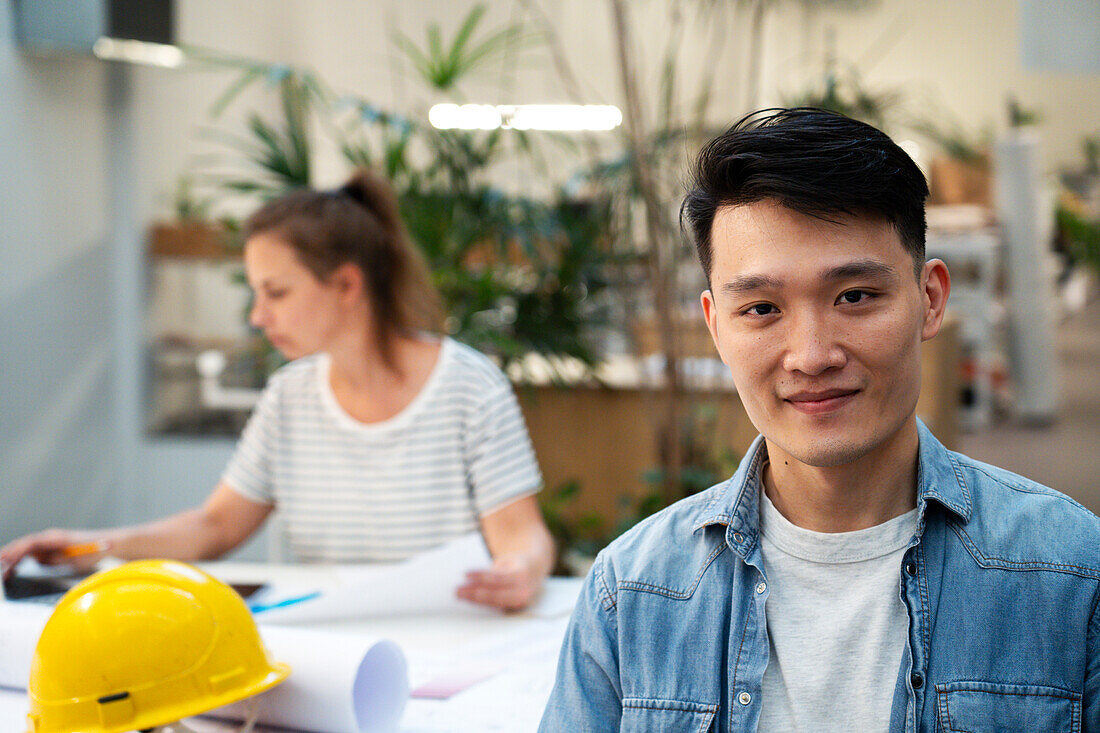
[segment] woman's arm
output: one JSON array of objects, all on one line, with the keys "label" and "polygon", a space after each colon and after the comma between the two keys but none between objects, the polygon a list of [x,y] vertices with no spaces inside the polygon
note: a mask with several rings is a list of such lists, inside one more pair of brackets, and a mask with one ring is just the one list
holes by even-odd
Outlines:
[{"label": "woman's arm", "polygon": [[460,598],[506,610],[517,610],[527,607],[537,596],[554,563],[555,553],[553,540],[543,520],[536,498],[532,495],[520,498],[482,517],[481,524],[482,532],[494,561],[490,569],[468,572],[466,584],[456,590]]},{"label": "woman's arm", "polygon": [[[199,507],[172,515],[167,518],[135,526],[101,530],[67,530],[53,529],[19,538],[0,549],[0,564],[6,577],[23,557],[29,555],[44,564],[68,564],[87,569],[106,554],[126,560],[154,557],[187,560],[199,560],[216,558],[236,547],[254,533],[272,511],[273,506],[248,499],[221,482],[204,503]],[[65,557],[64,549],[69,546],[96,542],[104,544],[101,551],[76,558]]]}]

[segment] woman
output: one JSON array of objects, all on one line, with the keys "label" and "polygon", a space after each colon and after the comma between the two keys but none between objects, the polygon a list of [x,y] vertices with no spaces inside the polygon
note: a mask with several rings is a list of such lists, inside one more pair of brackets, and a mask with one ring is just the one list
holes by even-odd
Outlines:
[{"label": "woman", "polygon": [[[397,561],[479,528],[494,559],[491,568],[470,573],[458,596],[502,609],[522,609],[534,599],[553,562],[553,545],[534,497],[542,482],[520,411],[507,379],[485,356],[450,339],[429,335],[439,326],[441,309],[424,263],[405,232],[392,191],[384,181],[363,170],[335,192],[297,191],[264,206],[245,222],[244,268],[255,298],[249,318],[291,362],[271,377],[219,484],[202,506],[145,525],[101,531],[50,530],[18,539],[0,550],[5,574],[26,554],[48,564],[69,562],[89,565],[105,553],[127,560],[154,556],[186,560],[218,558],[251,536],[278,505],[291,552],[302,562]],[[63,548],[98,542],[101,552],[75,560],[66,559]]]}]

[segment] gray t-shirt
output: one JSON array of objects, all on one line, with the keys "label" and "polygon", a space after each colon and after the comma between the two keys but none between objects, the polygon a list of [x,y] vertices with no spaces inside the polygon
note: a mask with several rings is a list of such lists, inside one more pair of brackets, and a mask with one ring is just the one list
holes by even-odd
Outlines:
[{"label": "gray t-shirt", "polygon": [[343,411],[329,387],[329,358],[323,353],[292,362],[271,377],[221,480],[253,501],[276,504],[293,559],[309,562],[395,562],[478,529],[480,517],[541,488],[541,477],[522,416],[509,380],[486,356],[447,337],[431,376],[411,403],[392,419],[364,425]]},{"label": "gray t-shirt", "polygon": [[764,566],[770,592],[766,605],[770,657],[762,682],[760,733],[839,733],[887,731],[908,627],[908,617],[900,596],[901,560],[917,528],[916,509],[876,526],[852,532],[822,533],[804,529],[789,522],[761,492],[761,529]]}]

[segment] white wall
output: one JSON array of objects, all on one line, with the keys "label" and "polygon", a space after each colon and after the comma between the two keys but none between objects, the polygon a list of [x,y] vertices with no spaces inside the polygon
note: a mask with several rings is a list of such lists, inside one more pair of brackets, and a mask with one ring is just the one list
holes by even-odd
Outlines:
[{"label": "white wall", "polygon": [[[121,143],[108,140],[111,115],[104,66],[94,61],[28,60],[13,47],[9,2],[0,9],[0,163],[7,182],[0,212],[0,541],[46,524],[92,525],[151,517],[198,502],[213,485],[232,447],[231,441],[154,441],[143,437],[130,408],[143,390],[136,358],[139,335],[140,286],[120,299],[111,291],[116,278],[140,269],[140,263],[112,261],[120,226],[137,241],[143,226],[164,211],[176,177],[194,156],[212,151],[194,135],[228,76],[204,72],[132,69],[130,115],[135,132],[122,148],[133,151],[128,222],[112,221],[112,191],[122,184],[109,156]],[[821,73],[826,26],[835,28],[839,60],[858,65],[870,88],[903,90],[909,114],[940,107],[975,126],[1004,127],[1004,100],[1009,93],[1043,112],[1047,159],[1053,164],[1077,159],[1081,136],[1100,132],[1100,74],[1033,73],[1021,68],[1018,50],[1017,3],[1012,0],[882,0],[861,11],[805,11],[799,2],[781,3],[766,21],[761,102],[774,103]],[[421,42],[428,19],[438,19],[448,38],[473,2],[374,0],[178,0],[181,41],[250,56],[312,66],[334,86],[399,110],[424,109],[433,100],[396,58],[388,40],[397,28]],[[585,89],[585,99],[570,99],[544,53],[527,54],[511,76],[489,72],[467,92],[479,102],[583,101],[620,103],[609,9],[599,0],[539,0],[558,26],[564,47]],[[745,111],[746,14],[740,11],[724,29],[714,56],[689,24],[691,64],[680,72],[686,90],[706,66],[715,66],[721,89],[711,115],[715,125],[728,122]],[[636,43],[650,63],[641,80],[645,89],[654,90],[667,27],[661,2],[627,3],[643,14],[636,22]],[[485,27],[496,27],[517,18],[514,2],[494,0]],[[331,155],[323,167],[323,182],[335,183],[343,173]],[[515,166],[501,172],[512,184],[531,174]],[[248,102],[270,110],[271,99],[258,95]]]},{"label": "white wall", "polygon": [[112,489],[118,474],[111,447],[115,438],[111,378],[113,359],[110,289],[111,265],[107,216],[107,188],[104,181],[106,126],[105,76],[99,64],[25,58],[14,48],[10,3],[0,11],[0,164],[5,183],[0,202],[0,540],[40,523],[105,522],[116,514],[117,498]]}]

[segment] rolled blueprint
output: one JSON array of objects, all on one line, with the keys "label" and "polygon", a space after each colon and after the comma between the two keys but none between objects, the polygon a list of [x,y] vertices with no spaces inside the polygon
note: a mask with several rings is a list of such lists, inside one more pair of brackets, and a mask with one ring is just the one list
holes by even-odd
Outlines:
[{"label": "rolled blueprint", "polygon": [[[259,722],[315,733],[380,733],[397,730],[409,693],[407,668],[404,656],[397,644],[351,633],[314,630],[291,627],[260,626],[260,630],[266,646],[275,659],[290,665],[292,672],[287,681],[267,692],[260,699]],[[246,718],[248,712],[243,702],[209,713],[218,717]]]}]

